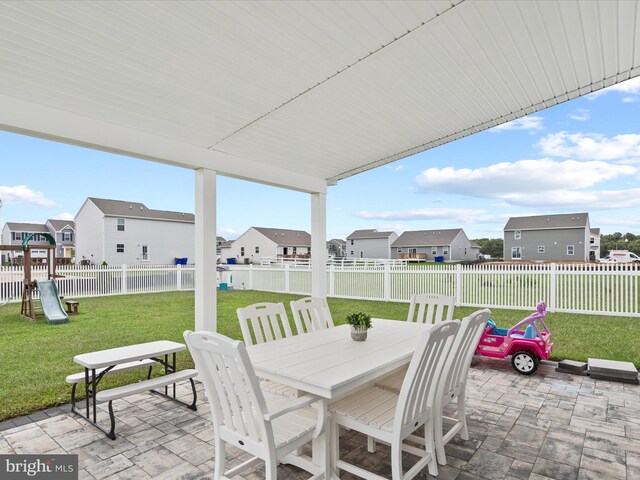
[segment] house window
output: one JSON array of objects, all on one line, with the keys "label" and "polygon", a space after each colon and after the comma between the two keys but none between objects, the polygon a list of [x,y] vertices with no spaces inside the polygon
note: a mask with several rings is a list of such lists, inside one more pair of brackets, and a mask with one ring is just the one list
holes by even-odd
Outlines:
[{"label": "house window", "polygon": [[590,244],[594,244],[595,243],[595,239],[596,238],[592,237],[590,239]]},{"label": "house window", "polygon": [[72,233],[68,232],[63,232],[62,234],[62,238],[63,242],[71,242],[72,240]]},{"label": "house window", "polygon": [[397,248],[397,253],[402,253],[402,248]]},{"label": "house window", "polygon": [[292,247],[292,254],[295,254],[293,255],[297,254],[297,247]]},{"label": "house window", "polygon": [[123,218],[118,218],[117,221],[117,231],[125,231],[125,219]]},{"label": "house window", "polygon": [[515,230],[514,233],[514,239],[516,240],[520,240],[521,238],[521,231],[519,230]]},{"label": "house window", "polygon": [[255,253],[258,254],[259,254],[259,246],[256,246],[255,249]]},{"label": "house window", "polygon": [[351,246],[352,245],[354,245],[354,241],[352,238],[350,241]]},{"label": "house window", "polygon": [[567,245],[567,255],[569,256],[573,256],[574,254],[574,249],[575,251],[574,245]]},{"label": "house window", "polygon": [[125,249],[125,248],[124,244],[117,244],[116,247],[116,252],[119,253],[124,253]]},{"label": "house window", "polygon": [[417,254],[417,248],[408,248],[408,253],[411,254]]},{"label": "house window", "polygon": [[354,255],[354,251],[350,251],[350,255]]},{"label": "house window", "polygon": [[431,253],[432,255],[436,255],[437,253],[437,247],[435,246],[434,245],[431,249]]},{"label": "house window", "polygon": [[521,251],[521,247],[512,247],[512,251],[511,255],[512,259],[520,259],[522,258]]},{"label": "house window", "polygon": [[245,248],[243,247],[241,247],[240,252],[240,256],[243,256],[244,258],[245,252]]},{"label": "house window", "polygon": [[449,248],[448,246],[444,246],[443,249],[443,255],[448,255],[449,253]]},{"label": "house window", "polygon": [[141,260],[143,261],[147,261],[149,260],[148,251],[148,246],[146,245],[142,245],[141,248]]},{"label": "house window", "polygon": [[538,248],[538,253],[542,254],[545,253],[545,246],[541,245],[540,245],[536,248]]}]

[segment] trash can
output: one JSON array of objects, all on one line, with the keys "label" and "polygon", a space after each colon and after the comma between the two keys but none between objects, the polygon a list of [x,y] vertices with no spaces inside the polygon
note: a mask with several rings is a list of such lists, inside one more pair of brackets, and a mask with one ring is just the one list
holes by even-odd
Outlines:
[{"label": "trash can", "polygon": [[230,257],[232,258],[227,258],[227,264],[236,264],[236,258],[234,257]]},{"label": "trash can", "polygon": [[435,256],[434,258],[435,262],[442,263],[444,262],[444,256]]},{"label": "trash can", "polygon": [[219,288],[219,290],[223,291],[227,291],[228,289],[228,284],[226,283],[220,283]]},{"label": "trash can", "polygon": [[176,257],[175,260],[175,264],[178,265],[187,265],[188,258],[186,257]]}]

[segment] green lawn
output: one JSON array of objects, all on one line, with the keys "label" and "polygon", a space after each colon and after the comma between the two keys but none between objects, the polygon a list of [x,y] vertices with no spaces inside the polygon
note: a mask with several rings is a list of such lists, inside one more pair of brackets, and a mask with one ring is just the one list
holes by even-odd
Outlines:
[{"label": "green lawn", "polygon": [[[64,325],[49,326],[43,318],[34,323],[24,321],[19,318],[20,304],[11,304],[0,307],[0,421],[70,401],[70,387],[64,380],[67,375],[81,370],[73,361],[74,354],[161,339],[181,341],[183,330],[193,329],[194,296],[192,292],[172,292],[168,293],[90,298],[80,300],[80,314]],[[555,313],[549,313],[548,323],[555,340],[554,358],[581,360],[592,357],[631,361],[640,367],[640,319]],[[241,335],[235,312],[235,308],[262,301],[284,302],[289,313],[288,302],[301,296],[252,291],[231,291],[218,294],[218,329],[220,333],[239,339]],[[328,299],[335,322],[342,323],[347,314],[354,311],[364,311],[375,317],[406,319],[409,304],[339,299]],[[526,311],[494,310],[493,317],[499,326],[507,327],[526,316]],[[104,388],[144,378],[144,372],[131,372],[105,378],[100,386]],[[186,351],[178,355],[179,369],[192,366],[191,358]],[[475,308],[457,308],[454,316],[459,318],[472,312]]]}]

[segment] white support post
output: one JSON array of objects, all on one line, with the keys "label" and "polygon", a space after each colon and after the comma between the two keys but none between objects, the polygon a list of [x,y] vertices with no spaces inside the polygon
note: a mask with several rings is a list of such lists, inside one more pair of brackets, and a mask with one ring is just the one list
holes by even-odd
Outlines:
[{"label": "white support post", "polygon": [[311,252],[312,296],[320,298],[326,298],[327,294],[326,267],[326,259],[327,255],[326,246],[326,193],[311,193]]},{"label": "white support post", "polygon": [[195,319],[195,330],[217,331],[216,321],[216,289],[217,285],[216,276],[216,172],[208,169],[196,169],[195,174]]},{"label": "white support post", "polygon": [[176,289],[179,291],[183,290],[182,289],[182,266],[183,265],[180,264],[176,265]]},{"label": "white support post", "polygon": [[455,305],[458,306],[461,304],[462,292],[462,268],[461,264],[457,264],[456,267],[456,278]]},{"label": "white support post", "polygon": [[122,267],[121,282],[121,294],[127,294],[127,266],[126,264],[122,264],[121,269]]}]

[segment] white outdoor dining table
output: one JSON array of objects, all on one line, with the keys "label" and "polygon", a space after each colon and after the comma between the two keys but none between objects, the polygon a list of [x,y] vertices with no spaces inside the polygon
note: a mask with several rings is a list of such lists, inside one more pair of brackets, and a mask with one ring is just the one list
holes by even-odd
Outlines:
[{"label": "white outdoor dining table", "polygon": [[[409,363],[421,335],[431,325],[396,320],[372,319],[373,328],[369,330],[367,340],[362,342],[353,341],[350,336],[350,326],[344,325],[247,347],[248,353],[256,373],[261,378],[276,381],[290,387],[314,394],[331,401],[350,393]],[[316,440],[313,446],[313,464],[323,467],[326,463],[331,447],[324,437]],[[334,473],[330,478],[338,478]]]}]

